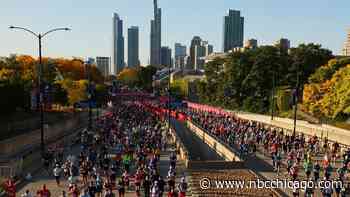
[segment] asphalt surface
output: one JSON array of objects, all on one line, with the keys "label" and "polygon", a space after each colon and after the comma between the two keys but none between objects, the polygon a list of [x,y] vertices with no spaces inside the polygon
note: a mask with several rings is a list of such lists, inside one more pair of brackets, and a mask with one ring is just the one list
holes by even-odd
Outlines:
[{"label": "asphalt surface", "polygon": [[202,161],[211,160],[225,160],[220,156],[211,148],[198,137],[184,125],[185,124],[176,120],[172,119],[171,124],[173,125],[178,136],[181,138],[182,142],[187,149],[189,153],[189,156],[191,160],[198,160]]}]

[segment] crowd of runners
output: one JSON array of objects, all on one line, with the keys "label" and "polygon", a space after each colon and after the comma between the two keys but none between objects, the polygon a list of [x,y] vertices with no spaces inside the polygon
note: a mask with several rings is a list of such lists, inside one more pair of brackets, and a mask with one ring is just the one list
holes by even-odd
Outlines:
[{"label": "crowd of runners", "polygon": [[[183,110],[192,121],[205,130],[215,136],[228,145],[237,149],[242,158],[253,155],[258,151],[266,156],[271,157],[273,167],[277,174],[281,176],[282,170],[290,175],[290,180],[308,180],[316,183],[327,180],[337,180],[337,183],[341,182],[343,184],[335,184],[331,187],[324,188],[320,191],[323,196],[330,197],[333,193],[337,196],[349,196],[349,190],[348,175],[350,167],[350,149],[341,147],[337,142],[329,142],[327,138],[321,139],[315,136],[307,136],[300,134],[294,136],[285,132],[281,129],[267,127],[262,124],[237,118],[237,117],[188,108]],[[315,192],[315,188],[307,188],[305,192],[305,196],[312,196]],[[293,196],[299,196],[300,192],[298,188],[293,189]]]},{"label": "crowd of runners", "polygon": [[[114,107],[112,111],[98,120],[96,127],[94,132],[85,130],[78,135],[79,140],[72,140],[79,143],[75,146],[80,146],[80,150],[78,155],[70,154],[47,157],[44,162],[47,168],[48,175],[54,176],[58,187],[63,189],[60,196],[64,197],[68,196],[77,197],[110,197],[119,196],[123,197],[128,191],[132,196],[159,197],[165,195],[169,197],[173,197],[177,196],[182,197],[186,196],[187,186],[186,178],[177,172],[177,160],[175,151],[171,151],[169,155],[169,163],[167,175],[161,175],[159,166],[160,156],[161,152],[167,150],[167,127],[159,117],[149,112],[144,108],[131,102],[123,102]],[[44,197],[48,197],[52,196],[49,188],[45,185],[38,191],[26,191],[21,197],[30,197],[35,196]],[[62,185],[63,180],[69,184]],[[53,158],[52,162],[48,158]]]}]

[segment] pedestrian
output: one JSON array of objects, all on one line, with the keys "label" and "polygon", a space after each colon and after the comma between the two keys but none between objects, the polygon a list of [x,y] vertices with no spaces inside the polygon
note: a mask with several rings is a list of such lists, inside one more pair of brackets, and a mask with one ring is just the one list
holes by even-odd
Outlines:
[{"label": "pedestrian", "polygon": [[16,197],[16,187],[14,182],[12,178],[11,178],[7,180],[5,184],[5,191],[7,196],[10,197]]},{"label": "pedestrian", "polygon": [[176,191],[172,188],[168,191],[167,197],[177,197],[177,195]]},{"label": "pedestrian", "polygon": [[184,197],[186,196],[187,188],[188,186],[186,180],[185,182],[185,177],[183,177],[182,176],[181,181],[178,186],[179,193],[179,197]]},{"label": "pedestrian", "polygon": [[78,197],[91,197],[87,189],[85,189],[81,195]]},{"label": "pedestrian", "polygon": [[29,190],[26,190],[25,193],[22,194],[21,197],[33,197],[33,196]]},{"label": "pedestrian", "polygon": [[78,188],[76,184],[74,184],[70,187],[69,191],[69,195],[70,193],[71,197],[78,197],[80,193]]},{"label": "pedestrian", "polygon": [[151,184],[148,176],[146,176],[143,182],[144,194],[145,197],[149,197],[150,195],[150,188]]},{"label": "pedestrian", "polygon": [[42,189],[37,192],[38,197],[51,197],[51,192],[47,189],[45,184],[44,184]]},{"label": "pedestrian", "polygon": [[115,197],[114,193],[113,193],[112,189],[107,189],[105,194],[104,197]]},{"label": "pedestrian", "polygon": [[121,178],[118,183],[118,189],[119,197],[124,197],[125,195],[125,183],[123,179],[124,178]]},{"label": "pedestrian", "polygon": [[54,174],[57,186],[61,185],[60,184],[60,175],[62,170],[60,166],[58,165],[60,164],[56,164],[55,168],[53,170],[53,174]]},{"label": "pedestrian", "polygon": [[67,197],[66,191],[63,190],[60,196],[58,197]]}]

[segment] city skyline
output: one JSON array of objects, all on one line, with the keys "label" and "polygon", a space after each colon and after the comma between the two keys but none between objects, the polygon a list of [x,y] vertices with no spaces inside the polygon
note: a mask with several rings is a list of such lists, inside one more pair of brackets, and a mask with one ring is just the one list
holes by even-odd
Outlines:
[{"label": "city skyline", "polygon": [[[350,2],[341,0],[336,2],[317,1],[318,5],[317,9],[312,6],[316,1],[304,2],[300,6],[300,1],[288,2],[280,6],[276,0],[267,3],[238,1],[234,3],[226,1],[220,2],[201,1],[203,10],[193,12],[194,5],[200,2],[195,0],[185,5],[180,5],[186,1],[172,2],[158,0],[164,12],[162,34],[166,35],[162,45],[174,46],[175,41],[189,46],[191,38],[195,35],[199,35],[213,44],[215,49],[222,49],[222,29],[223,17],[229,9],[240,10],[245,19],[245,41],[250,38],[258,39],[260,45],[272,44],[281,37],[290,39],[293,47],[303,42],[313,42],[321,44],[325,47],[330,49],[336,54],[341,54],[346,38],[346,32],[350,25],[348,21],[349,15],[345,8],[350,7]],[[81,57],[110,56],[111,52],[110,23],[108,23],[111,13],[115,12],[121,15],[126,26],[135,25],[140,27],[140,61],[145,66],[149,61],[149,40],[150,26],[149,22],[153,16],[153,6],[151,0],[141,2],[137,9],[130,9],[131,1],[120,0],[116,3],[108,0],[103,6],[96,3],[86,4],[77,9],[77,5],[81,5],[81,1],[72,2],[64,0],[60,2],[44,2],[38,6],[25,2],[15,0],[10,2],[3,2],[4,12],[0,30],[3,36],[2,46],[0,50],[0,56],[7,56],[13,53],[37,56],[35,43],[31,37],[24,35],[18,37],[17,32],[9,32],[7,28],[10,25],[24,26],[38,31],[47,29],[52,26],[69,26],[74,30],[68,34],[57,34],[54,38],[50,38],[43,43],[43,55],[53,57],[69,57],[76,56]],[[60,17],[52,10],[64,10],[65,16]],[[298,9],[298,15],[285,14],[294,9]],[[34,13],[29,16],[23,17],[23,7],[27,12]],[[205,18],[203,18],[203,13],[210,13]],[[178,10],[181,10],[181,16],[178,15]],[[40,23],[32,22],[41,19]],[[87,15],[88,11],[95,11]],[[13,41],[21,42],[20,45]],[[124,36],[126,32],[124,27]]]}]

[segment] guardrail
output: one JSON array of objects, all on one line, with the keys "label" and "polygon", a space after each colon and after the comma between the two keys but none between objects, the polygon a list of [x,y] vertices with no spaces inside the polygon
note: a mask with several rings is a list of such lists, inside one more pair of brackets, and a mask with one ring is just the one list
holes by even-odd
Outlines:
[{"label": "guardrail", "polygon": [[206,131],[206,130],[196,123],[191,121],[187,121],[188,128],[191,130],[207,144],[212,148],[221,156],[227,161],[234,161],[241,162],[244,160],[243,159],[239,157],[239,153],[231,147],[230,147],[224,142],[220,139],[209,132]]}]

